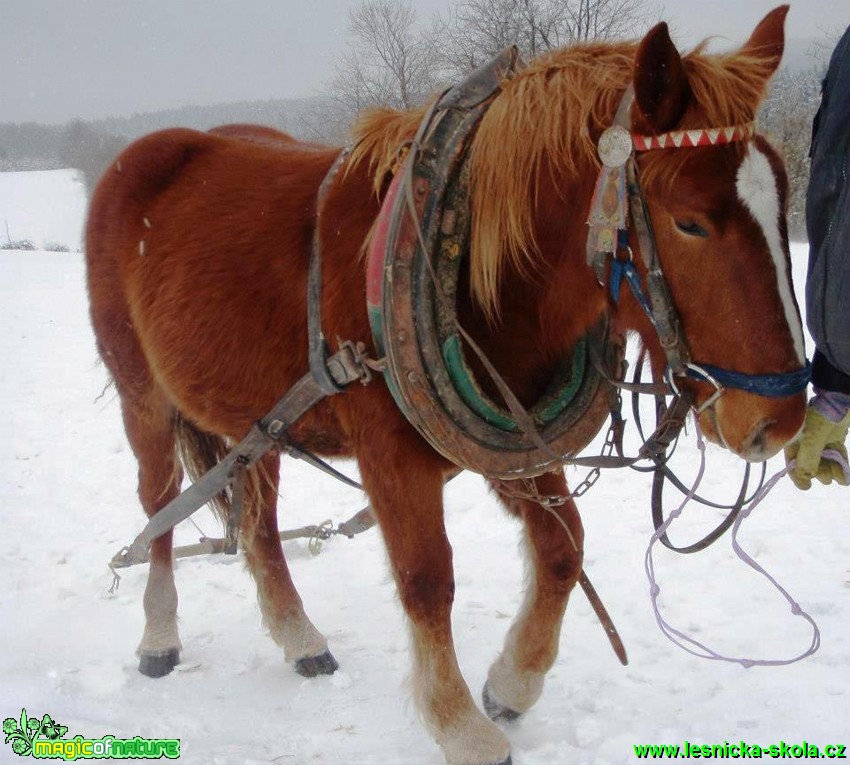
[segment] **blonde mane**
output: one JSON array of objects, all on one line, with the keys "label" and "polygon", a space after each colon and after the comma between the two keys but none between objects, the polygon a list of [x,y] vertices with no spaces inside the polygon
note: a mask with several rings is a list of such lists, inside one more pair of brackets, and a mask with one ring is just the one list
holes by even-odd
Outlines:
[{"label": "blonde mane", "polygon": [[[544,54],[506,82],[481,120],[470,154],[470,195],[472,219],[470,277],[473,296],[490,316],[498,314],[500,281],[508,265],[523,273],[533,268],[539,254],[534,234],[534,207],[541,173],[546,172],[561,187],[599,165],[595,150],[598,136],[612,121],[623,92],[631,81],[638,43],[596,44],[579,44]],[[683,57],[694,101],[681,122],[683,128],[720,127],[752,121],[773,68],[771,60],[745,53],[705,54],[705,42]],[[395,170],[400,145],[412,138],[427,107],[405,112],[384,109],[369,111],[352,127],[355,141],[352,157],[355,163],[367,160],[375,181],[375,191],[379,193],[387,174]],[[652,163],[651,174],[673,176],[682,162],[668,161]]]}]

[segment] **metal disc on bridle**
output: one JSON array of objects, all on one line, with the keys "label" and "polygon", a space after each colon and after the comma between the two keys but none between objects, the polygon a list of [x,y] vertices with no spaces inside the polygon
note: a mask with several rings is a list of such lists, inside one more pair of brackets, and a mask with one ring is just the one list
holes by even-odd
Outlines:
[{"label": "metal disc on bridle", "polygon": [[599,158],[606,167],[614,168],[623,166],[628,160],[632,153],[633,145],[631,134],[627,129],[618,125],[606,128],[600,137],[597,146]]}]

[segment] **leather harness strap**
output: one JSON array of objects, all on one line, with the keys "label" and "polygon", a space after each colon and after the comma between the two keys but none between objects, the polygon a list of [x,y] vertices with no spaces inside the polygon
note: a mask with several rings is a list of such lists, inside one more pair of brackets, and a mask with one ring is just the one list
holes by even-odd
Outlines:
[{"label": "leather harness strap", "polygon": [[[228,487],[267,452],[275,448],[288,449],[286,438],[287,431],[301,416],[329,394],[311,373],[301,378],[222,460],[155,514],[131,544],[121,549],[113,558],[111,564],[115,569],[146,561],[150,544],[157,538],[171,529]],[[365,379],[370,372],[357,355],[354,347],[349,344],[344,346],[327,361],[328,372],[333,381],[341,390],[352,382]],[[237,527],[233,524],[230,534],[234,540]],[[236,492],[241,492],[237,482]]]},{"label": "leather harness strap", "polygon": [[338,393],[344,389],[336,381],[328,368],[328,350],[327,343],[322,331],[321,314],[322,279],[321,272],[321,228],[323,202],[331,185],[336,178],[347,157],[348,151],[343,149],[339,154],[320,185],[316,200],[316,214],[309,266],[307,296],[307,315],[309,366],[312,377],[329,396]]}]

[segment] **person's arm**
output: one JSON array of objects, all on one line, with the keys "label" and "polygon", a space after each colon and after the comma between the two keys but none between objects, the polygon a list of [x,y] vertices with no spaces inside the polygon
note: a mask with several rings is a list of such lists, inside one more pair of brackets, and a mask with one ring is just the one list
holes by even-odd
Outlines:
[{"label": "person's arm", "polygon": [[816,346],[812,378],[814,390],[799,439],[786,448],[786,460],[795,462],[788,474],[800,489],[809,489],[813,477],[827,484],[834,480],[843,485],[850,485],[850,472],[845,472],[847,457],[845,443],[850,425],[850,280],[850,181],[847,177],[850,157],[850,26],[833,53],[823,86],[821,104],[814,121],[811,152],[811,170],[807,195],[807,229],[809,241],[809,268],[806,289],[807,322]]}]

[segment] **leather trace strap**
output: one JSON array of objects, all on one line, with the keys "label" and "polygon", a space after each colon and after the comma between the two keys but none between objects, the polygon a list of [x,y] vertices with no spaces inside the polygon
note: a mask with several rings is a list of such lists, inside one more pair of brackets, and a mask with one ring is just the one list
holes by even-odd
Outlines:
[{"label": "leather trace strap", "polygon": [[[120,568],[146,561],[151,542],[190,516],[237,480],[235,492],[241,495],[242,475],[262,457],[275,447],[288,452],[294,448],[287,442],[287,430],[305,413],[329,394],[310,373],[301,378],[221,461],[156,513],[130,545],[121,549],[113,558],[111,564],[113,568]],[[355,381],[362,381],[372,376],[355,346],[349,343],[328,359],[327,366],[331,378],[341,389]],[[234,543],[238,527],[235,522],[229,525],[229,536]],[[319,460],[312,456],[311,465]],[[236,544],[230,544],[234,552]]]},{"label": "leather trace strap", "polygon": [[312,242],[308,276],[307,305],[309,368],[313,377],[325,392],[330,396],[344,389],[337,384],[327,366],[329,353],[326,340],[322,331],[321,318],[322,277],[321,268],[321,226],[324,202],[329,189],[347,158],[348,150],[344,149],[337,157],[331,168],[323,180],[317,195],[316,206],[316,217]]}]

